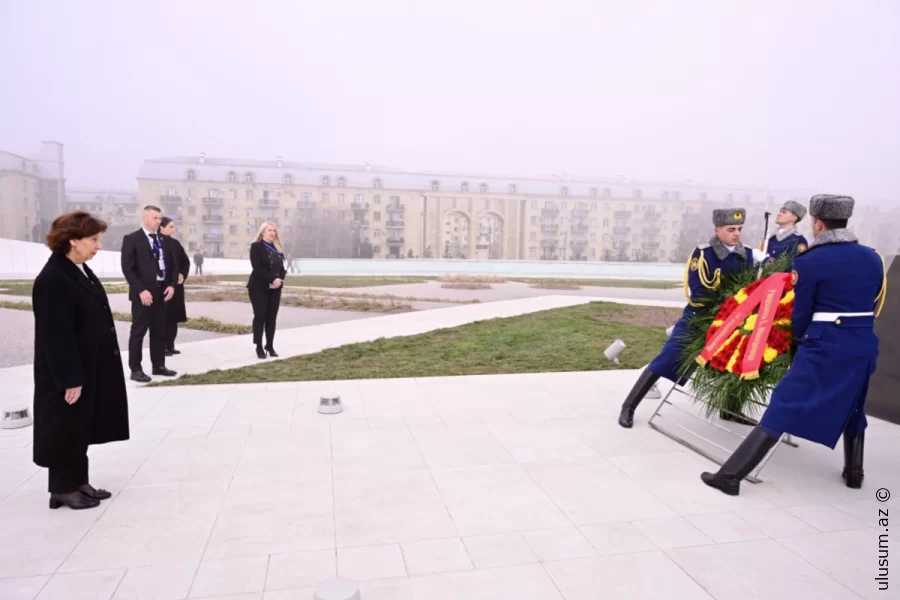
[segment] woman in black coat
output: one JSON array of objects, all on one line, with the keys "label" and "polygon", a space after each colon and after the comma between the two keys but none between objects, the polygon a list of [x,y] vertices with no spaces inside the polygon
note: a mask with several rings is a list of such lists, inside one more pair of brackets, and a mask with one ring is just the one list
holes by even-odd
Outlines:
[{"label": "woman in black coat", "polygon": [[[254,313],[253,326],[253,338],[258,358],[265,359],[268,355],[274,357],[278,356],[273,347],[277,313],[279,308],[283,281],[286,275],[284,250],[279,237],[276,225],[266,220],[262,225],[256,238],[250,248],[250,257],[252,269],[247,285]],[[266,334],[266,345],[264,350],[262,344],[263,329]]]},{"label": "woman in black coat", "polygon": [[35,326],[33,461],[38,465],[49,469],[50,509],[64,505],[76,509],[92,508],[111,496],[109,492],[95,488],[89,484],[87,451],[89,445],[129,439],[128,406],[124,372],[112,314],[103,285],[85,263],[101,249],[100,238],[108,226],[85,212],[78,211],[55,218],[47,237],[47,244],[52,250],[51,257],[34,282],[32,298]]},{"label": "woman in black coat", "polygon": [[164,236],[164,242],[168,243],[175,261],[177,270],[179,274],[173,297],[166,305],[166,319],[167,323],[166,340],[166,355],[170,356],[181,353],[175,347],[174,343],[178,330],[178,323],[187,322],[184,283],[190,273],[190,261],[181,243],[173,237],[175,230],[175,222],[169,217],[163,217],[160,224],[159,233]]}]

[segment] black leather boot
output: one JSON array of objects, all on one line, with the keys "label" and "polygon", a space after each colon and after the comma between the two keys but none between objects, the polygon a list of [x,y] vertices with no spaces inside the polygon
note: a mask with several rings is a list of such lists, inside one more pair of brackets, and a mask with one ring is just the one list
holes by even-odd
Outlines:
[{"label": "black leather boot", "polygon": [[49,506],[52,509],[57,509],[62,506],[66,506],[73,510],[77,510],[93,508],[100,505],[99,500],[92,499],[85,496],[79,491],[68,493],[51,493],[50,497]]},{"label": "black leather boot", "polygon": [[257,356],[259,359],[263,359],[267,358],[267,355],[260,342],[256,345],[256,352]]},{"label": "black leather boot", "polygon": [[265,347],[266,351],[270,357],[277,357],[279,356],[275,351],[272,345],[270,344]]},{"label": "black leather boot", "polygon": [[845,433],[843,437],[844,441],[844,468],[841,476],[846,480],[847,487],[858,489],[862,488],[862,483],[864,476],[863,466],[864,432],[855,437],[850,437]]},{"label": "black leather boot", "polygon": [[740,483],[760,462],[779,440],[771,436],[759,427],[755,427],[715,475],[708,472],[701,473],[701,478],[705,484],[718,489],[728,495],[739,496]]},{"label": "black leather boot", "polygon": [[623,404],[621,410],[618,422],[623,428],[632,428],[633,424],[633,418],[635,410],[652,386],[659,380],[660,376],[646,368],[641,374]]}]

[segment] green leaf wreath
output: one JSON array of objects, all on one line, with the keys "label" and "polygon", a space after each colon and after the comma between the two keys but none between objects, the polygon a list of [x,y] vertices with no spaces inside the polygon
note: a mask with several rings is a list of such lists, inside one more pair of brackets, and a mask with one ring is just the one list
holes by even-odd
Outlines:
[{"label": "green leaf wreath", "polygon": [[775,273],[788,271],[796,253],[786,252],[776,260],[764,263],[761,270],[758,263],[722,277],[719,287],[706,293],[697,301],[703,305],[695,315],[687,320],[687,326],[681,338],[683,349],[679,356],[679,374],[690,376],[693,400],[704,403],[707,418],[724,410],[756,420],[764,409],[770,392],[784,376],[792,361],[795,348],[793,343],[790,350],[780,355],[770,363],[762,365],[757,379],[745,380],[733,374],[706,367],[700,367],[696,361],[706,345],[706,334],[723,304],[753,282],[770,276]]}]

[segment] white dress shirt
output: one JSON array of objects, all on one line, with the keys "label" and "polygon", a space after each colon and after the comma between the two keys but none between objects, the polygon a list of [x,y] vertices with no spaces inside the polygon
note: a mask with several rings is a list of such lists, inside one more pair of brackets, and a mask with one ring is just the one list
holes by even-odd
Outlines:
[{"label": "white dress shirt", "polygon": [[[156,242],[160,248],[158,265],[159,271],[165,272],[166,268],[164,253],[162,250],[162,240],[160,234],[156,233]],[[142,229],[150,246],[151,250],[155,250],[154,241],[149,231],[142,227]],[[156,281],[164,281],[164,276],[157,274]]]}]

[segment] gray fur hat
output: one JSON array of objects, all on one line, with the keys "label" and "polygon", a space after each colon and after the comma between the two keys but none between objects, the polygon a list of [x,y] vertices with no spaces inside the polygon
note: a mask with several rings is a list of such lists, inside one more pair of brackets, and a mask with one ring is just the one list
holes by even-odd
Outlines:
[{"label": "gray fur hat", "polygon": [[809,214],[818,219],[841,220],[849,219],[852,215],[855,200],[851,197],[847,196],[831,195],[814,195],[810,201]]},{"label": "gray fur hat", "polygon": [[782,208],[791,212],[797,216],[798,222],[802,220],[807,214],[807,209],[803,205],[798,202],[791,200],[787,200],[784,204]]},{"label": "gray fur hat", "polygon": [[719,227],[735,225],[743,225],[746,217],[746,211],[742,208],[728,208],[726,209],[714,209],[713,214],[713,223],[715,227]]}]

